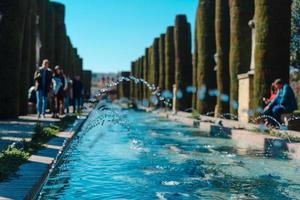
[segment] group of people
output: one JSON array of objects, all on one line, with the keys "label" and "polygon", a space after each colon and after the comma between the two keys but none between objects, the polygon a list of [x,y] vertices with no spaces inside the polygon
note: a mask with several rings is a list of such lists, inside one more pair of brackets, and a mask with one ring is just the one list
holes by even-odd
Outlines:
[{"label": "group of people", "polygon": [[35,102],[37,111],[38,118],[45,117],[47,106],[47,102],[51,102],[49,107],[52,114],[52,118],[57,118],[61,115],[65,114],[65,109],[67,114],[69,111],[70,102],[73,102],[73,112],[79,112],[83,105],[83,85],[80,79],[80,76],[76,75],[73,80],[72,80],[64,74],[63,69],[59,66],[55,66],[53,70],[50,69],[49,64],[49,60],[45,59],[42,63],[42,66],[37,69],[34,75],[34,80],[35,84],[33,92],[36,94],[31,96],[36,98],[30,101]]},{"label": "group of people", "polygon": [[[277,79],[272,83],[271,87],[271,91],[270,98],[263,98],[264,103],[265,101],[266,107],[264,108],[263,115],[267,115],[272,117],[279,122],[281,122],[281,115],[284,113],[291,113],[296,110],[297,110],[297,103],[295,95],[292,89],[289,85],[290,84],[284,83],[281,79]],[[272,125],[272,122],[271,122],[267,120],[266,123],[267,126]]]}]

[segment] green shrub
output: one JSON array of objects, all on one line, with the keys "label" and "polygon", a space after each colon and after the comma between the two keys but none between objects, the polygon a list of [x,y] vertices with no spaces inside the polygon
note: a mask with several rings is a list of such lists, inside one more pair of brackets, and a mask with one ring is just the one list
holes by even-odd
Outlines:
[{"label": "green shrub", "polygon": [[59,131],[63,130],[69,125],[67,124],[73,123],[77,118],[77,114],[72,114],[74,115],[69,115],[65,117],[59,122],[55,124],[52,124],[48,126],[44,126],[38,122],[34,128],[34,133],[30,142],[22,141],[24,147],[23,151],[15,148],[9,147],[7,149],[0,153],[0,181],[1,181],[7,178],[18,170],[19,166],[26,162],[31,154],[43,148],[43,144],[47,143],[49,140],[57,135]]},{"label": "green shrub", "polygon": [[28,152],[14,148],[9,147],[4,151],[0,153],[0,180],[6,179],[7,178],[11,175],[15,173],[18,169],[20,165],[26,162],[30,155]]},{"label": "green shrub", "polygon": [[51,138],[55,136],[60,130],[59,126],[53,125],[47,127],[43,127],[40,123],[37,123],[34,129],[34,134],[32,135],[32,139],[30,143],[25,146],[29,149],[40,149],[40,148],[44,142],[45,143]]},{"label": "green shrub", "polygon": [[297,110],[292,113],[296,114],[300,114],[300,110]]},{"label": "green shrub", "polygon": [[70,114],[72,115],[68,115],[61,119],[61,121],[56,123],[55,126],[60,128],[58,129],[62,131],[65,130],[68,126],[68,125],[74,122],[77,118],[79,114]]}]

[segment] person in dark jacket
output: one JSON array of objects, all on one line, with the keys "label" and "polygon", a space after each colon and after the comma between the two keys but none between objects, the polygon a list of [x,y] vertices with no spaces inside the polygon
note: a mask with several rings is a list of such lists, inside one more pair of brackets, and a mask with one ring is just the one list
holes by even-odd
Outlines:
[{"label": "person in dark jacket", "polygon": [[275,97],[264,110],[264,115],[269,115],[273,117],[279,122],[281,122],[280,116],[284,113],[291,113],[297,109],[297,103],[295,95],[292,89],[288,84],[284,84],[282,80],[280,79],[276,79],[274,83],[277,90],[278,91]]},{"label": "person in dark jacket", "polygon": [[80,76],[76,75],[73,81],[73,108],[74,106],[73,112],[79,112],[80,110],[81,105],[83,100],[83,85],[80,79]]},{"label": "person in dark jacket", "polygon": [[52,77],[52,72],[50,68],[49,67],[49,62],[46,58],[42,63],[42,66],[37,69],[34,75],[35,84],[37,104],[37,110],[38,118],[42,117],[41,116],[45,117],[46,110],[47,104],[47,96],[50,91],[51,87]]},{"label": "person in dark jacket", "polygon": [[53,90],[54,96],[54,103],[53,118],[58,118],[58,113],[61,115],[63,115],[64,107],[64,101],[65,83],[65,77],[60,66],[56,66],[54,70],[52,81]]}]

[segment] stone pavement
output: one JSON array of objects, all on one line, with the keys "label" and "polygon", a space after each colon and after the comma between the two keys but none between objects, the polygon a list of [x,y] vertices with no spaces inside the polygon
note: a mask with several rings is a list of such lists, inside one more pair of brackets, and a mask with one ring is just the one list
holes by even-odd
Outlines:
[{"label": "stone pavement", "polygon": [[28,115],[26,116],[21,116],[16,119],[10,120],[0,121],[0,151],[1,151],[14,142],[18,141],[22,141],[23,139],[28,140],[30,140],[32,133],[33,135],[33,130],[35,126],[35,125],[38,121],[42,123],[43,124],[49,124],[60,120],[58,119],[52,119],[50,115],[46,115],[46,118],[38,120],[36,115]]}]

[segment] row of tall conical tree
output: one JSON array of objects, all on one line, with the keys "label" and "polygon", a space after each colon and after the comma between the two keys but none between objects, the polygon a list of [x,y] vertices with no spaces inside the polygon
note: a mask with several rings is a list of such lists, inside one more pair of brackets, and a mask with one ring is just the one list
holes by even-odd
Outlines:
[{"label": "row of tall conical tree", "polygon": [[[196,16],[195,25],[194,52],[192,57],[192,47],[190,25],[184,15],[176,15],[175,25],[168,27],[166,32],[155,39],[152,45],[145,50],[145,54],[132,64],[131,74],[159,87],[160,91],[168,90],[172,91],[174,83],[177,87],[178,109],[185,110],[191,107],[203,114],[213,111],[217,113],[229,113],[237,114],[238,94],[238,74],[250,72],[251,56],[251,50],[254,49],[254,82],[253,86],[254,90],[252,99],[254,109],[262,105],[262,97],[269,95],[269,87],[274,78],[281,78],[288,82],[289,76],[289,53],[291,0],[199,0]],[[151,95],[146,87],[137,87],[132,82],[130,96],[134,100],[148,99]],[[252,45],[252,30],[248,23],[253,19],[255,24],[255,41]]]},{"label": "row of tall conical tree", "polygon": [[78,54],[77,49],[72,45],[71,40],[67,35],[65,23],[65,6],[59,3],[51,2],[48,0],[1,0],[0,3],[0,91],[0,118],[14,117],[18,115],[27,113],[27,92],[30,86],[34,85],[33,75],[35,70],[41,63],[42,59],[49,59],[51,66],[60,65],[63,69],[65,73],[72,77],[76,75],[82,76],[82,59]]}]

